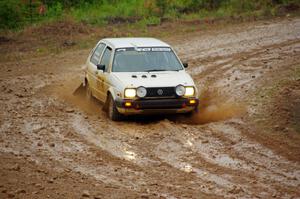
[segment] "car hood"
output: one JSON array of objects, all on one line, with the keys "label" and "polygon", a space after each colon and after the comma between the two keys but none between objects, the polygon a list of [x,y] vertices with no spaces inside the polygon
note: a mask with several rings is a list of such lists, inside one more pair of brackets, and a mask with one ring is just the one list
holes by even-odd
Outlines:
[{"label": "car hood", "polygon": [[137,87],[141,86],[148,87],[172,87],[176,86],[180,84],[186,86],[193,86],[194,84],[193,80],[192,79],[189,74],[188,74],[184,71],[164,71],[162,72],[130,72],[114,72],[112,73],[115,78],[116,78],[123,84],[124,88],[127,87]]}]

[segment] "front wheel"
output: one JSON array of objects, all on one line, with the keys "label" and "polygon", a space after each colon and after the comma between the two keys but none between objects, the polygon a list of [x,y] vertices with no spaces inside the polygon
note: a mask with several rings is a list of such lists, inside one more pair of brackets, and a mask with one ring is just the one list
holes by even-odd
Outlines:
[{"label": "front wheel", "polygon": [[122,120],[122,114],[119,113],[116,107],[116,105],[111,95],[109,95],[108,100],[107,113],[109,118],[114,121],[118,121]]}]

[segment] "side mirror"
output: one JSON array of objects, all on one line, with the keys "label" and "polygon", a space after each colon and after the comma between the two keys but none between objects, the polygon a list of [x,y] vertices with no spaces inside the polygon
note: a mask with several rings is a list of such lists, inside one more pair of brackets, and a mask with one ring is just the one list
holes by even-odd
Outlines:
[{"label": "side mirror", "polygon": [[105,69],[105,65],[99,64],[97,64],[97,70],[101,70],[104,71]]},{"label": "side mirror", "polygon": [[183,63],[184,68],[187,68],[188,67],[188,63]]}]

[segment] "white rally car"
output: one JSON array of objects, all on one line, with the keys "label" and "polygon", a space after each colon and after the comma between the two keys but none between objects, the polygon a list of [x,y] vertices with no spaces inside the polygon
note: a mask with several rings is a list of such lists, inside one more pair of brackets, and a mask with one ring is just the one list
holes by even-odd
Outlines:
[{"label": "white rally car", "polygon": [[156,113],[160,114],[169,113],[184,113],[191,112],[197,109],[198,101],[197,90],[193,81],[189,74],[186,73],[185,69],[188,65],[181,62],[171,47],[167,44],[157,39],[151,38],[107,38],[99,41],[88,57],[86,64],[84,83],[86,87],[86,92],[87,98],[94,97],[104,103],[104,108],[112,120],[120,120],[123,115]]}]

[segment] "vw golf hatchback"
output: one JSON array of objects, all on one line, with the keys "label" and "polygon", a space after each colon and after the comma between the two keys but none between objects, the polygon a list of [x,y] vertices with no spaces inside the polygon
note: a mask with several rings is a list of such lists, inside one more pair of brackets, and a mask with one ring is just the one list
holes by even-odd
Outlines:
[{"label": "vw golf hatchback", "polygon": [[185,113],[194,111],[198,106],[197,90],[192,79],[185,69],[188,65],[182,63],[170,45],[157,39],[151,38],[107,38],[99,41],[95,47],[91,52],[87,60],[84,78],[84,84],[86,87],[86,92],[87,98],[94,97],[104,103],[104,110],[106,110],[110,119],[115,121],[120,120],[124,115],[137,114]]}]

